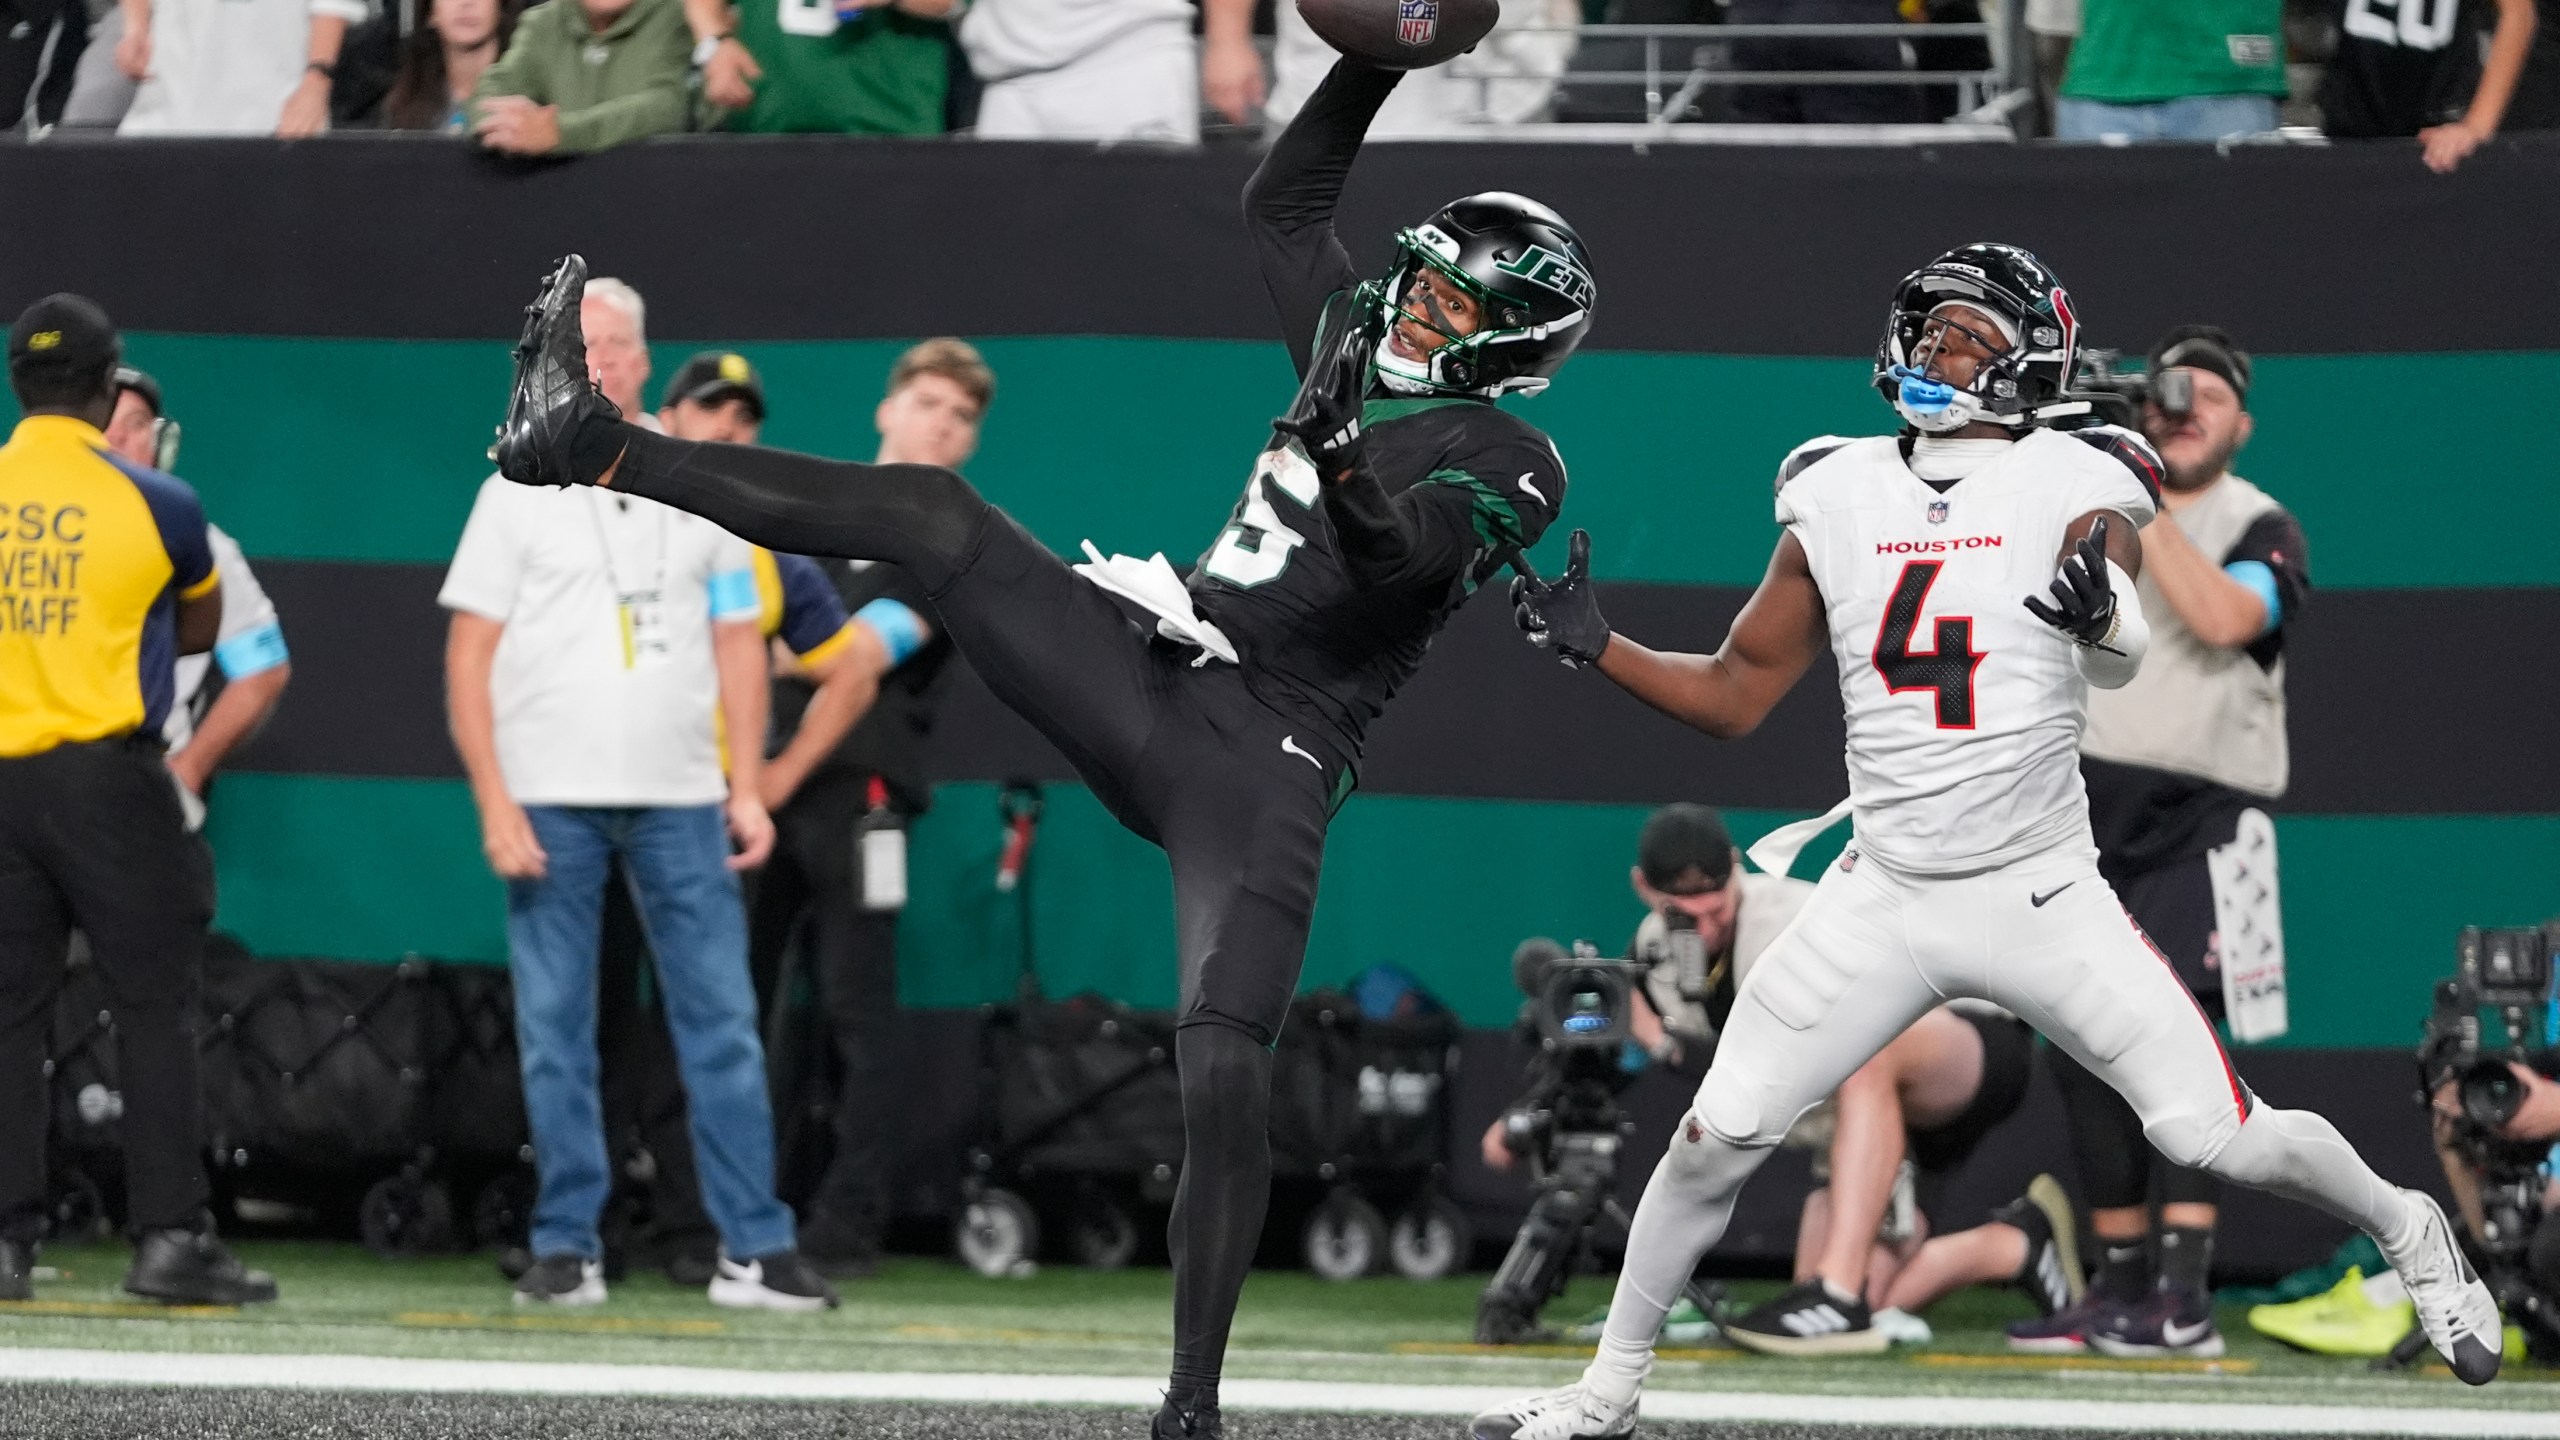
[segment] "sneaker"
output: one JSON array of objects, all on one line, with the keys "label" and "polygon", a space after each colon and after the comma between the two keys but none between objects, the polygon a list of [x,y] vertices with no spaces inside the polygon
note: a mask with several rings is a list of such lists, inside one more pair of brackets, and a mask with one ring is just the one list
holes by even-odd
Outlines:
[{"label": "sneaker", "polygon": [[1593,1393],[1586,1384],[1578,1384],[1536,1395],[1477,1415],[1470,1425],[1470,1440],[1616,1440],[1634,1433],[1637,1411],[1636,1404],[1614,1405]]},{"label": "sneaker", "polygon": [[1861,1298],[1842,1300],[1818,1277],[1796,1286],[1724,1326],[1725,1335],[1736,1344],[1759,1353],[1784,1356],[1879,1353],[1889,1348],[1890,1339],[1874,1326],[1869,1308]]},{"label": "sneaker", "polygon": [[708,1297],[713,1304],[733,1309],[762,1309],[791,1312],[813,1312],[835,1308],[841,1303],[835,1291],[796,1251],[786,1250],[740,1262],[723,1254],[717,1261],[716,1274],[708,1285]]},{"label": "sneaker", "polygon": [[1927,1346],[1934,1343],[1934,1331],[1925,1319],[1901,1309],[1889,1307],[1875,1312],[1872,1318],[1873,1326],[1887,1338],[1889,1345],[1914,1346]]},{"label": "sneaker", "polygon": [[2458,1377],[2470,1385],[2483,1385],[2498,1375],[2503,1353],[2502,1319],[2495,1300],[2473,1270],[2439,1204],[2418,1190],[2401,1190],[2414,1215],[2407,1243],[2397,1249],[2385,1243],[2383,1253],[2406,1287],[2428,1337]]},{"label": "sneaker", "polygon": [[2414,1304],[2396,1274],[2388,1271],[2368,1281],[2359,1267],[2352,1267],[2330,1291],[2297,1301],[2253,1306],[2246,1314],[2250,1327],[2285,1344],[2316,1354],[2368,1358],[2387,1355],[2417,1322]]},{"label": "sneaker", "polygon": [[272,1274],[248,1269],[212,1234],[184,1227],[147,1231],[136,1242],[134,1259],[122,1286],[131,1295],[172,1304],[232,1306],[275,1301],[278,1291]]},{"label": "sneaker", "polygon": [[2008,1347],[2012,1352],[2030,1354],[2082,1354],[2087,1350],[2087,1334],[2099,1324],[2106,1323],[2126,1307],[2091,1290],[2078,1303],[2053,1314],[2011,1324],[2006,1331]]},{"label": "sneaker", "polygon": [[516,1304],[547,1304],[567,1306],[590,1306],[604,1304],[608,1292],[602,1261],[571,1254],[561,1254],[539,1258],[516,1281],[513,1298]]},{"label": "sneaker", "polygon": [[1993,1220],[2020,1229],[2027,1241],[2027,1260],[2013,1283],[2035,1303],[2041,1315],[2049,1317],[2078,1305],[2086,1296],[2086,1283],[2077,1249],[2076,1219],[2068,1195],[2052,1176],[2040,1174],[2031,1181],[2024,1195],[1993,1212]]},{"label": "sneaker", "polygon": [[572,458],[573,442],[582,422],[592,417],[619,419],[621,411],[597,390],[589,374],[583,337],[581,307],[588,271],[581,255],[565,255],[526,310],[525,326],[515,351],[517,366],[506,417],[488,454],[504,477],[522,484],[563,486],[582,482]]},{"label": "sneaker", "polygon": [[28,1301],[33,1299],[35,1246],[0,1239],[0,1301]]},{"label": "sneaker", "polygon": [[2225,1343],[2215,1324],[2210,1297],[2201,1291],[2159,1290],[2137,1305],[2121,1308],[2090,1328],[2084,1335],[2088,1347],[2110,1357],[2216,1359],[2225,1354]]},{"label": "sneaker", "polygon": [[1163,1402],[1151,1425],[1150,1440],[1221,1440],[1223,1433],[1222,1417],[1214,1392],[1184,1391],[1168,1389]]}]

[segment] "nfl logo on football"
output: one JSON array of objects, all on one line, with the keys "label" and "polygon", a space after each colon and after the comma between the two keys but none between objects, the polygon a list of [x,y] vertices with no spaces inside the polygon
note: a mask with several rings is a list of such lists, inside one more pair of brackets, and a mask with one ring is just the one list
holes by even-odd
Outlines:
[{"label": "nfl logo on football", "polygon": [[1949,502],[1942,500],[1930,502],[1927,508],[1927,520],[1933,524],[1943,523],[1948,519],[1950,508]]},{"label": "nfl logo on football", "polygon": [[1429,44],[1437,33],[1438,0],[1398,0],[1398,39],[1401,44],[1410,47],[1417,47]]}]

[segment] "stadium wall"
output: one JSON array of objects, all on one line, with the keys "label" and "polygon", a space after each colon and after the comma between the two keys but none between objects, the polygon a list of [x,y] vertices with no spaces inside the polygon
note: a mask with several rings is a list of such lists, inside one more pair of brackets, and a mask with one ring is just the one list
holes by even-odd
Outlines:
[{"label": "stadium wall", "polygon": [[[27,146],[0,150],[0,188],[45,220],[0,231],[0,307],[67,287],[104,300],[188,427],[183,471],[259,562],[296,650],[295,691],[216,801],[224,922],[264,955],[501,957],[500,913],[442,723],[437,579],[484,469],[518,308],[552,254],[574,246],[648,292],[659,376],[699,343],[745,348],[768,375],[774,444],[858,456],[888,359],[916,335],[980,338],[1003,382],[974,479],[1049,542],[1190,557],[1206,542],[1289,385],[1233,204],[1250,156],[935,143],[667,141],[563,166],[505,167],[439,144],[350,140]],[[1364,160],[1345,207],[1356,259],[1382,265],[1387,232],[1448,195],[1499,184],[1550,199],[1591,235],[1604,292],[1592,350],[1523,413],[1555,432],[1575,479],[1569,519],[1593,529],[1613,617],[1649,638],[1711,647],[1767,557],[1774,460],[1807,434],[1881,428],[1863,360],[1894,277],[1946,243],[1994,235],[2034,245],[2070,280],[2097,342],[2137,350],[2169,323],[2216,319],[2263,357],[2246,471],[2303,516],[2318,590],[2292,650],[2297,783],[2280,808],[2298,1047],[2403,1046],[2459,924],[2528,922],[2560,908],[2560,771],[2547,718],[2560,706],[2560,571],[2534,539],[2560,527],[2536,400],[2560,383],[2560,288],[2549,283],[2548,236],[2560,232],[2560,146],[2502,142],[2447,179],[2393,149],[1803,151],[1385,146]],[[1527,932],[1619,942],[1631,922],[1623,873],[1643,809],[1674,797],[1724,804],[1745,833],[1826,806],[1842,791],[1837,704],[1815,676],[1758,737],[1717,747],[1518,646],[1492,604],[1466,612],[1373,742],[1360,796],[1337,823],[1307,979],[1328,984],[1379,960],[1409,965],[1477,1026],[1509,1018],[1508,948]],[[952,785],[918,831],[905,989],[916,1005],[964,1006],[1011,993],[1019,919],[992,891],[995,780],[1066,775],[1048,749],[964,676],[940,748]],[[1145,1005],[1171,1000],[1169,898],[1158,863],[1072,784],[1053,784],[1032,922],[1050,991],[1096,989]],[[1534,888],[1505,883],[1525,842],[1569,868]]]}]

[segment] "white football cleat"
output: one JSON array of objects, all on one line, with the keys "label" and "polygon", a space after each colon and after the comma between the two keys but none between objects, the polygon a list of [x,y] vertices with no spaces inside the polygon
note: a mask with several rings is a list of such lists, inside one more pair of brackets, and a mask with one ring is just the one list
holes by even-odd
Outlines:
[{"label": "white football cleat", "polygon": [[1539,1394],[1478,1415],[1469,1427],[1472,1440],[1615,1440],[1633,1434],[1638,1408],[1632,1400],[1621,1407],[1599,1398],[1582,1382],[1571,1386]]},{"label": "white football cleat", "polygon": [[2462,1253],[2453,1229],[2436,1200],[2420,1191],[2402,1189],[2418,1222],[2408,1246],[2398,1252],[2383,1245],[2384,1254],[2406,1287],[2429,1339],[2460,1380],[2472,1385],[2484,1385],[2497,1376],[2502,1362],[2503,1320],[2495,1300]]}]

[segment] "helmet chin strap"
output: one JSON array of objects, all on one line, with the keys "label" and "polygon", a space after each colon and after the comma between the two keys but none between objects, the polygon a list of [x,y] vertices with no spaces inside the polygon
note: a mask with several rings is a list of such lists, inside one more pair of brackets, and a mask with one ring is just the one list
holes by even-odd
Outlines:
[{"label": "helmet chin strap", "polygon": [[2025,416],[2003,416],[1986,411],[1978,395],[1943,382],[1928,378],[1924,372],[1908,365],[1895,365],[1887,373],[1900,383],[1893,402],[1898,413],[1914,428],[1924,434],[1945,434],[1971,424],[1985,421],[2015,429],[2026,423]]}]

